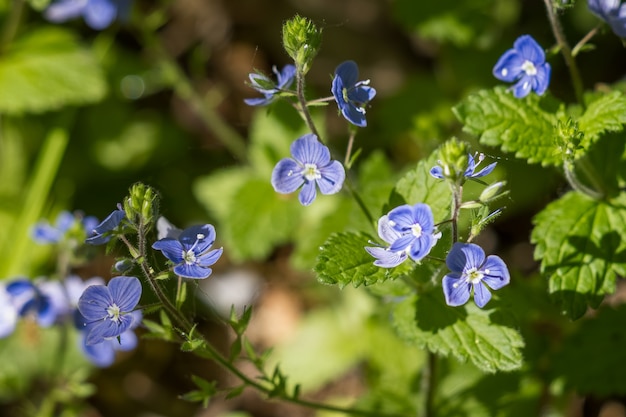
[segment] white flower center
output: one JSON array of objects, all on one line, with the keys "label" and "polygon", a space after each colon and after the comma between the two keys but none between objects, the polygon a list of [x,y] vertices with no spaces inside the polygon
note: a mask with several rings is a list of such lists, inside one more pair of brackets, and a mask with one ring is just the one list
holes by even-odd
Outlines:
[{"label": "white flower center", "polygon": [[113,304],[107,308],[107,313],[112,321],[116,323],[120,320],[120,316],[121,312],[119,307],[115,304]]},{"label": "white flower center", "polygon": [[467,271],[466,276],[467,274],[467,279],[470,283],[475,284],[479,283],[483,278],[484,274],[476,268],[472,268]]},{"label": "white flower center", "polygon": [[311,181],[319,179],[322,177],[317,165],[308,163],[304,165],[306,166],[305,167],[303,176],[309,181]]},{"label": "white flower center", "polygon": [[196,263],[196,256],[192,249],[185,251],[184,250],[182,256],[184,261],[188,264],[192,264]]},{"label": "white flower center", "polygon": [[521,68],[522,68],[523,72],[524,70],[526,74],[530,76],[533,76],[537,74],[537,70],[535,66],[531,61],[527,60],[522,64]]},{"label": "white flower center", "polygon": [[422,228],[420,224],[417,223],[411,226],[411,231],[414,236],[419,238],[422,234],[423,229]]}]

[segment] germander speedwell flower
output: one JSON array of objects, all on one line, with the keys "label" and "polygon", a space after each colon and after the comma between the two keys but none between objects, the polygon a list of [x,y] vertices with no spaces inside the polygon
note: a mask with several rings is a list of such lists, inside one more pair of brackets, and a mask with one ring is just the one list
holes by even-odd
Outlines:
[{"label": "germander speedwell flower", "polygon": [[[475,178],[479,178],[485,176],[489,174],[496,168],[497,162],[492,163],[477,172],[475,172],[479,165],[485,159],[485,155],[481,153],[478,156],[478,161],[477,163],[475,157],[468,153],[468,164],[463,175],[466,179]],[[434,177],[440,179],[446,178],[449,174],[446,173],[444,167],[438,165],[430,169],[430,174]],[[440,160],[438,164],[441,164]]]},{"label": "germander speedwell flower", "polygon": [[513,48],[505,52],[500,58],[493,69],[493,75],[498,79],[507,82],[517,82],[512,88],[515,98],[522,98],[528,95],[532,91],[539,95],[544,94],[549,84],[551,71],[549,63],[545,62],[545,54],[543,48],[529,35],[523,35],[516,40]]},{"label": "germander speedwell flower", "polygon": [[588,0],[588,7],[592,12],[608,24],[616,35],[622,38],[626,38],[626,3],[622,4],[621,0]]},{"label": "germander speedwell flower", "polygon": [[[386,268],[391,268],[399,265],[407,259],[408,255],[407,250],[395,251],[389,250],[389,246],[385,247],[379,246],[364,248],[370,255],[378,259],[374,262],[374,265]],[[394,229],[391,224],[387,215],[383,215],[378,222],[378,233],[381,239],[390,245],[394,243],[394,242],[403,235]]]},{"label": "germander speedwell flower", "polygon": [[259,73],[250,73],[249,76],[251,82],[249,86],[265,96],[262,98],[252,98],[244,99],[245,103],[251,106],[261,106],[269,104],[276,98],[277,94],[290,87],[294,80],[296,73],[296,67],[290,64],[283,67],[280,73],[274,65],[273,70],[277,78],[277,82],[275,82],[263,74]]},{"label": "germander speedwell flower", "polygon": [[360,127],[365,127],[367,124],[365,116],[365,106],[376,96],[376,90],[369,86],[369,80],[361,81],[357,82],[359,74],[357,64],[353,61],[345,61],[338,66],[335,71],[335,75],[332,84],[331,91],[340,110],[345,118],[351,123]]},{"label": "germander speedwell flower", "polygon": [[402,235],[393,242],[389,248],[390,251],[394,252],[406,250],[408,254],[414,261],[418,262],[426,256],[442,235],[435,230],[433,215],[430,207],[427,204],[419,203],[412,206],[407,204],[395,208],[388,213],[388,217],[391,228],[400,233]]},{"label": "germander speedwell flower", "polygon": [[211,224],[193,226],[183,230],[178,238],[164,238],[159,240],[152,245],[153,249],[160,250],[171,261],[175,264],[173,271],[178,275],[184,277],[198,279],[204,279],[211,275],[212,271],[210,267],[219,259],[223,251],[222,248],[211,250],[210,249],[214,242],[216,237],[215,229]]},{"label": "germander speedwell flower", "polygon": [[88,237],[85,241],[87,244],[98,245],[106,243],[110,240],[112,236],[110,232],[117,228],[125,217],[125,211],[120,208],[115,210],[100,223],[91,230],[87,230]]},{"label": "germander speedwell flower", "polygon": [[317,136],[313,134],[306,134],[292,143],[291,148],[293,158],[285,158],[278,162],[272,173],[271,182],[277,192],[285,194],[291,193],[302,187],[299,196],[300,203],[305,206],[309,205],[316,199],[316,185],[324,195],[337,193],[342,187],[345,177],[345,171],[343,166],[339,161],[331,160],[329,149],[318,141]]},{"label": "germander speedwell flower", "polygon": [[131,314],[137,305],[141,297],[142,289],[140,282],[136,277],[118,276],[109,281],[108,286],[102,285],[90,285],[83,293],[78,302],[78,308],[85,321],[86,345],[94,345],[102,342],[109,338],[116,337],[128,330],[134,323],[133,315]]},{"label": "germander speedwell flower", "polygon": [[472,243],[460,243],[456,242],[453,246],[446,259],[446,263],[451,272],[444,277],[442,282],[446,303],[451,306],[459,306],[465,304],[473,291],[475,304],[482,309],[492,297],[488,288],[498,290],[509,283],[510,277],[507,266],[499,256],[491,255],[486,257],[482,248]]}]

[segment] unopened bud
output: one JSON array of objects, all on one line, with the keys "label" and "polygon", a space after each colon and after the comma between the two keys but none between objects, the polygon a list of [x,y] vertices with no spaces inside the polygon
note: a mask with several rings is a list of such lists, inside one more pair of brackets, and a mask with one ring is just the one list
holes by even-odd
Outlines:
[{"label": "unopened bud", "polygon": [[322,30],[316,27],[312,21],[306,18],[297,15],[284,23],[282,33],[284,48],[296,65],[297,70],[303,74],[307,73],[311,66],[313,58],[315,57],[321,45],[322,34]]},{"label": "unopened bud", "polygon": [[482,191],[482,192],[478,200],[484,203],[488,203],[498,198],[503,196],[508,193],[509,190],[502,192],[505,185],[506,185],[506,181],[500,181],[490,185]]}]

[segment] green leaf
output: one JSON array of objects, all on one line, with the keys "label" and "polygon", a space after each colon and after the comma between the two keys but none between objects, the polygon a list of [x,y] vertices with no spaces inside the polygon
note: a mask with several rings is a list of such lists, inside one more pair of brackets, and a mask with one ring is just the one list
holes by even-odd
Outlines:
[{"label": "green leaf", "polygon": [[558,122],[555,112],[548,112],[541,108],[541,98],[533,94],[523,99],[517,99],[506,89],[502,87],[497,87],[491,90],[483,90],[471,95],[455,107],[453,111],[457,117],[464,125],[463,130],[479,137],[481,143],[490,146],[500,146],[504,152],[514,152],[516,157],[525,159],[532,163],[540,163],[545,166],[562,164],[562,158],[555,144],[556,127]]},{"label": "green leaf", "polygon": [[585,112],[579,119],[579,128],[585,133],[584,140],[586,148],[596,140],[605,132],[615,132],[622,131],[626,122],[626,95],[618,91],[613,91],[612,93],[601,96],[588,104]]},{"label": "green leaf", "polygon": [[60,28],[46,27],[35,31],[31,31],[21,38],[12,43],[10,48],[0,56],[0,111],[9,114],[19,114],[27,112],[42,112],[58,109],[63,106],[96,102],[104,97],[107,87],[100,66],[89,51],[81,47],[71,33]]},{"label": "green leaf", "polygon": [[463,307],[450,307],[445,304],[443,294],[430,292],[408,298],[395,306],[393,320],[396,328],[400,335],[420,348],[426,348],[435,353],[446,356],[451,354],[461,361],[469,360],[480,369],[487,372],[508,371],[520,368],[522,364],[522,356],[521,349],[524,345],[522,337],[515,328],[510,318],[497,311],[479,309],[471,301]]},{"label": "green leaf", "polygon": [[591,394],[600,397],[607,397],[611,395],[626,395],[626,378],[624,378],[624,353],[626,346],[622,323],[626,321],[626,307],[622,305],[616,309],[602,308],[596,317],[582,321],[582,325],[572,334],[559,344],[562,348],[553,355],[551,361],[557,377],[564,378],[566,386],[583,395]]},{"label": "green leaf", "polygon": [[430,205],[436,223],[449,219],[450,215],[451,193],[448,184],[443,180],[434,178],[430,174],[430,169],[437,164],[437,154],[435,151],[428,159],[420,161],[415,168],[406,173],[397,183],[390,197],[388,210],[403,204],[408,204],[413,205],[419,203],[424,203]]},{"label": "green leaf", "polygon": [[246,259],[262,259],[269,255],[275,246],[287,242],[292,235],[297,223],[302,208],[298,202],[296,194],[286,196],[276,193],[270,183],[269,179],[261,178],[249,179],[233,196],[229,215],[221,219],[225,234],[224,239],[228,242],[229,254],[233,260],[239,261]]},{"label": "green leaf", "polygon": [[345,232],[332,234],[320,250],[315,268],[319,282],[326,284],[335,284],[342,288],[349,284],[354,286],[367,285],[385,281],[389,276],[386,269],[373,265],[374,259],[364,248],[372,238],[364,233]]},{"label": "green leaf", "polygon": [[594,200],[576,192],[570,192],[548,206],[534,218],[535,227],[530,240],[536,245],[534,258],[541,261],[541,273],[549,279],[549,291],[553,300],[565,314],[574,319],[581,317],[586,311],[588,306],[597,307],[605,295],[614,292],[616,275],[624,275],[626,271],[626,213],[624,197],[612,203]]}]

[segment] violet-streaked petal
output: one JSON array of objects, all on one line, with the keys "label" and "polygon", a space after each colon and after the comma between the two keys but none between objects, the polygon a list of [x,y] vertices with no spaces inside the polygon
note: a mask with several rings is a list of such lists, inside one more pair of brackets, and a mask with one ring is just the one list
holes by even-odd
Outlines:
[{"label": "violet-streaked petal", "polygon": [[373,99],[376,95],[376,91],[373,87],[365,86],[360,86],[349,90],[348,93],[348,98],[357,104],[362,105],[367,103]]},{"label": "violet-streaked petal", "polygon": [[469,300],[471,284],[464,282],[455,274],[449,274],[443,277],[442,284],[446,303],[450,306],[459,306],[465,304]]},{"label": "violet-streaked petal", "polygon": [[151,247],[156,250],[160,250],[166,258],[175,263],[183,262],[183,248],[181,244],[177,239],[169,238],[165,238],[155,242]]},{"label": "violet-streaked petal", "polygon": [[110,306],[115,302],[112,298],[108,288],[103,285],[94,285],[87,288],[80,297],[78,303],[78,309],[88,322],[100,320],[108,316],[107,309]]},{"label": "violet-streaked petal", "polygon": [[467,259],[466,255],[462,249],[465,244],[457,242],[453,246],[448,254],[446,258],[446,264],[448,268],[453,272],[460,274],[464,271],[466,265]]},{"label": "violet-streaked petal", "polygon": [[113,337],[118,328],[118,324],[110,320],[106,319],[102,319],[102,320],[88,324],[85,329],[86,335],[86,345],[89,346],[101,343],[108,337]]},{"label": "violet-streaked petal", "polygon": [[110,366],[115,361],[115,349],[114,351],[112,340],[104,340],[99,343],[91,345],[87,345],[87,332],[81,332],[79,340],[79,345],[82,351],[90,362],[97,366],[102,368]]},{"label": "violet-streaked petal", "polygon": [[273,100],[273,96],[267,96],[269,97],[255,98],[245,98],[244,101],[247,105],[254,106],[263,106],[268,104]]},{"label": "violet-streaked petal", "polygon": [[501,258],[495,255],[489,255],[482,266],[480,271],[484,274],[482,281],[492,289],[497,290],[507,285],[510,281],[510,275],[507,266]]},{"label": "violet-streaked petal", "polygon": [[511,82],[516,81],[523,72],[522,67],[524,60],[516,50],[510,49],[501,56],[495,65],[492,71],[495,78],[507,82]]},{"label": "violet-streaked petal", "polygon": [[302,171],[302,167],[295,161],[289,158],[284,158],[275,166],[273,172],[272,171],[271,183],[276,192],[287,194],[291,193],[297,190],[304,182]]},{"label": "violet-streaked petal", "polygon": [[375,260],[373,265],[385,268],[391,268],[397,266],[406,260],[407,256],[406,252],[393,252],[387,249],[380,247],[365,247],[365,250],[371,255],[376,258],[376,262]]},{"label": "violet-streaked petal", "polygon": [[547,63],[537,67],[537,72],[534,78],[535,82],[534,91],[539,95],[543,95],[547,89],[549,85],[551,73],[551,66]]},{"label": "violet-streaked petal", "polygon": [[316,196],[316,181],[305,181],[305,182],[300,192],[298,197],[300,202],[303,206],[307,206],[311,204],[315,200]]},{"label": "violet-streaked petal", "polygon": [[335,75],[342,79],[345,88],[349,88],[355,85],[358,79],[359,72],[357,64],[353,61],[349,60],[338,65],[335,70]]},{"label": "violet-streaked petal", "polygon": [[527,76],[525,75],[512,87],[514,96],[517,98],[523,98],[527,96],[531,92],[533,85],[533,77]]},{"label": "violet-streaked petal", "polygon": [[437,166],[432,167],[430,170],[430,175],[438,179],[442,179],[444,178],[443,174],[443,170],[442,167],[437,165]]},{"label": "violet-streaked petal", "polygon": [[416,237],[411,234],[405,234],[400,237],[393,242],[390,246],[389,250],[396,252],[397,251],[401,251],[406,250],[407,247],[412,244]]},{"label": "violet-streaked petal", "polygon": [[141,297],[142,287],[138,278],[130,276],[119,276],[110,280],[108,284],[109,291],[115,303],[120,309],[120,311],[125,313],[130,312],[136,307]]},{"label": "violet-streaked petal", "polygon": [[289,64],[284,66],[280,73],[277,73],[277,88],[281,89],[285,89],[290,87],[293,82],[296,75],[296,66]]},{"label": "violet-streaked petal", "polygon": [[203,225],[195,225],[184,229],[178,238],[182,245],[187,249],[191,248],[191,246],[195,245],[200,236],[205,236],[202,238],[207,240],[212,243],[215,239],[215,230],[213,226],[209,224]]},{"label": "violet-streaked petal", "polygon": [[423,233],[431,233],[434,228],[434,221],[431,208],[426,204],[420,203],[412,206],[413,214],[413,218],[415,219],[415,223],[417,223],[421,226]]},{"label": "violet-streaked petal", "polygon": [[200,266],[196,264],[192,264],[182,263],[183,264],[176,265],[173,270],[175,274],[183,277],[195,279],[203,279],[208,277],[213,271],[209,268],[205,268]]},{"label": "violet-streaked petal", "polygon": [[472,178],[479,178],[487,175],[491,173],[495,168],[497,164],[497,162],[495,162],[491,164],[483,168],[483,169],[476,173],[471,175]]},{"label": "violet-streaked petal", "polygon": [[356,126],[361,127],[366,127],[367,123],[364,110],[356,106],[352,102],[347,102],[344,104],[339,106],[341,110],[343,116],[350,122]]},{"label": "violet-streaked petal", "polygon": [[409,255],[414,261],[418,262],[422,259],[429,253],[433,246],[433,239],[431,234],[422,234],[420,237],[414,238],[409,250]]},{"label": "violet-streaked petal", "polygon": [[394,223],[393,228],[400,232],[406,232],[415,224],[415,220],[413,214],[412,206],[406,204],[397,207],[393,209],[388,213],[388,217],[390,221]]},{"label": "violet-streaked petal", "polygon": [[331,194],[335,194],[341,190],[345,177],[345,170],[343,166],[340,162],[335,160],[329,164],[319,169],[322,177],[316,180],[321,192],[321,193],[326,195]]},{"label": "violet-streaked petal", "polygon": [[474,293],[474,299],[475,303],[479,308],[483,308],[488,302],[492,296],[489,290],[480,282],[473,285]]},{"label": "violet-streaked petal", "polygon": [[453,245],[455,246],[459,246],[461,251],[464,253],[466,259],[465,266],[465,270],[475,268],[479,270],[485,259],[485,254],[483,249],[479,246],[475,244],[471,243],[460,243],[458,242]]},{"label": "violet-streaked petal", "polygon": [[389,222],[389,218],[386,214],[379,219],[378,224],[378,233],[381,239],[383,239],[386,243],[391,244],[395,242],[399,238],[403,235],[393,228]]},{"label": "violet-streaked petal", "polygon": [[522,59],[527,60],[531,62],[536,66],[545,62],[545,53],[542,47],[529,35],[523,35],[518,37],[514,43],[514,47],[520,54]]},{"label": "violet-streaked petal", "polygon": [[223,252],[223,248],[218,248],[220,249],[215,249],[208,252],[200,256],[198,260],[198,264],[202,267],[208,267],[216,263],[218,261],[221,256]]},{"label": "violet-streaked petal", "polygon": [[294,159],[302,164],[314,164],[319,167],[327,165],[331,161],[329,148],[319,142],[316,135],[312,134],[306,134],[293,142],[290,149]]}]

